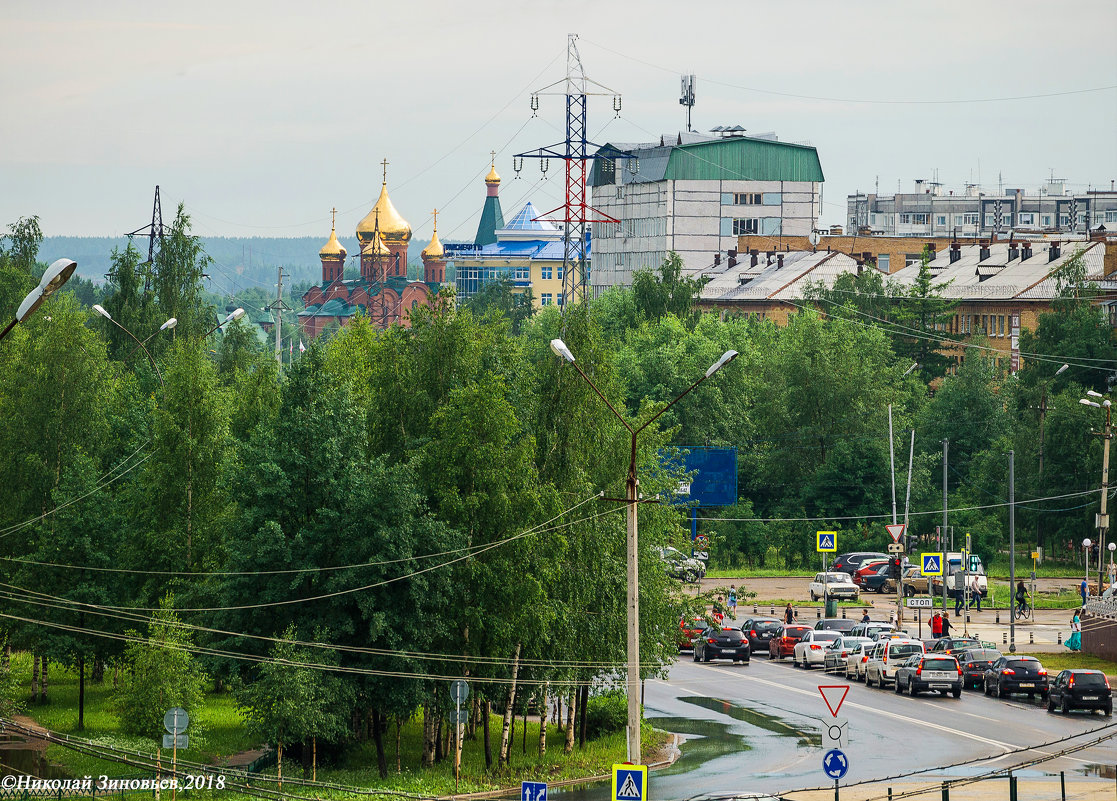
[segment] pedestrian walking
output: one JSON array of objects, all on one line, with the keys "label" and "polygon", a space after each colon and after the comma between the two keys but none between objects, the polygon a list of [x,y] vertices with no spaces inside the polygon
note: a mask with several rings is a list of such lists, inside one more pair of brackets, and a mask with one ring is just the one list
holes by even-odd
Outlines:
[{"label": "pedestrian walking", "polygon": [[728,594],[728,613],[731,618],[735,619],[737,608],[737,593],[734,585],[731,584]]},{"label": "pedestrian walking", "polygon": [[965,584],[959,580],[961,574],[956,574],[955,603],[955,614],[956,618],[961,616],[962,611],[965,599]]},{"label": "pedestrian walking", "polygon": [[948,613],[943,612],[941,619],[941,638],[945,638],[950,636],[950,632],[951,626]]},{"label": "pedestrian walking", "polygon": [[1080,585],[1080,593],[1082,601],[1082,605],[1085,606],[1087,602],[1088,592],[1088,585],[1086,579],[1083,579]]},{"label": "pedestrian walking", "polygon": [[723,597],[719,595],[713,605],[713,611],[712,615],[716,626],[720,628],[723,624],[725,615],[723,605]]},{"label": "pedestrian walking", "polygon": [[860,623],[867,623],[871,622],[868,610],[865,610],[861,619]]},{"label": "pedestrian walking", "polygon": [[942,616],[937,610],[931,618],[930,625],[933,639],[939,639],[942,635]]},{"label": "pedestrian walking", "polygon": [[784,617],[785,623],[789,625],[793,623],[797,614],[793,608],[791,602],[788,603],[784,611]]},{"label": "pedestrian walking", "polygon": [[975,573],[971,579],[970,583],[971,599],[971,603],[976,602],[977,610],[979,613],[981,610],[981,597],[980,582],[978,577]]},{"label": "pedestrian walking", "polygon": [[1071,633],[1065,642],[1066,647],[1073,651],[1079,651],[1081,647],[1081,626],[1079,610],[1075,610],[1071,622]]}]

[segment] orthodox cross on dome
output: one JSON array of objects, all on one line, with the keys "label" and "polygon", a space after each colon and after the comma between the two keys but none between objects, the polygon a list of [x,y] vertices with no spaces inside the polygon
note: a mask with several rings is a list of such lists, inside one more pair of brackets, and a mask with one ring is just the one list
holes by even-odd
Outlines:
[{"label": "orthodox cross on dome", "polygon": [[336,228],[336,207],[331,209],[331,225],[332,229]]},{"label": "orthodox cross on dome", "polygon": [[495,151],[490,151],[491,157],[491,167],[495,168],[495,155],[496,155]]},{"label": "orthodox cross on dome", "polygon": [[385,158],[381,163],[383,167],[383,184],[386,185],[386,171],[389,164],[388,160]]},{"label": "orthodox cross on dome", "polygon": [[434,232],[437,233],[437,218],[438,210],[434,209],[432,212],[433,218],[433,222]]}]

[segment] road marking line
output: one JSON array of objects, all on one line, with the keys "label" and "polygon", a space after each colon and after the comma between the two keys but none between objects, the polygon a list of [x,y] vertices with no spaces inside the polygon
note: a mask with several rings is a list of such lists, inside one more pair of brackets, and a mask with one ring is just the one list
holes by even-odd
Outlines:
[{"label": "road marking line", "polygon": [[[921,726],[952,735],[972,740],[996,747],[1008,752],[1015,750],[1022,746],[1015,746],[968,732],[936,724],[923,720],[852,702],[845,702],[851,706],[867,712],[892,718],[896,720]],[[817,690],[810,691],[759,678],[749,674],[748,679],[755,682],[779,689],[786,690],[814,698],[817,694]],[[706,669],[742,679],[746,677],[738,673],[729,672],[722,668],[706,665]]]}]

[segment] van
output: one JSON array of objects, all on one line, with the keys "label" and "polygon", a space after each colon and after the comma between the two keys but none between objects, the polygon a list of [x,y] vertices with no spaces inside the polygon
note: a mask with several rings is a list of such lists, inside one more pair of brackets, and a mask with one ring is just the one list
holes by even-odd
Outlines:
[{"label": "van", "polygon": [[882,689],[895,680],[896,670],[912,655],[925,653],[925,646],[921,641],[913,639],[892,638],[877,641],[869,655],[865,671],[866,687],[875,685]]},{"label": "van", "polygon": [[[949,552],[945,554],[944,577],[947,593],[951,598],[955,598],[962,594],[964,588],[959,585],[958,578],[962,571],[962,554],[958,552]],[[980,557],[971,553],[971,559],[976,560],[977,574],[980,591],[983,597],[987,596],[988,590],[987,577]]]}]

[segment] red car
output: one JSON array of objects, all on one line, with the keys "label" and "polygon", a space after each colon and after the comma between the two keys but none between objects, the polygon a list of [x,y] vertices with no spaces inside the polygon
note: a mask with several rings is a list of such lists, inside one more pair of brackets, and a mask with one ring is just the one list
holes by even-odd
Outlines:
[{"label": "red car", "polygon": [[684,616],[680,621],[680,628],[677,641],[679,653],[685,650],[693,650],[693,644],[692,640],[700,634],[708,625],[707,621],[700,617],[694,617],[689,620]]},{"label": "red car", "polygon": [[782,627],[769,643],[769,659],[779,660],[788,657],[794,656],[794,647],[812,628],[808,625],[790,624]]},{"label": "red car", "polygon": [[883,565],[888,563],[887,559],[881,560],[872,560],[865,563],[853,573],[852,579],[854,583],[860,587],[863,587],[863,582],[866,576],[875,574],[878,569]]}]

